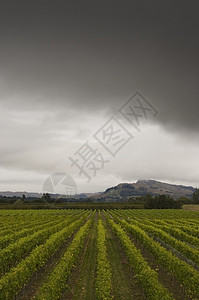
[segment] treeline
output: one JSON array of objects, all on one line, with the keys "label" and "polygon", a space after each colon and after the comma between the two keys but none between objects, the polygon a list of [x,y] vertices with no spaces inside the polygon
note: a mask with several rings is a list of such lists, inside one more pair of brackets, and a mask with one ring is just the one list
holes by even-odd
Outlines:
[{"label": "treeline", "polygon": [[129,197],[128,199],[124,198],[123,200],[117,201],[111,201],[107,199],[100,199],[84,198],[80,199],[69,197],[71,198],[61,198],[55,199],[49,193],[44,193],[41,198],[29,198],[24,195],[20,198],[15,196],[13,197],[0,197],[0,208],[12,208],[38,208],[36,209],[46,208],[47,205],[53,208],[67,208],[72,207],[85,208],[95,208],[99,209],[104,208],[135,208],[158,209],[179,209],[185,204],[199,204],[199,189],[196,188],[191,199],[184,197],[178,198],[177,200],[172,197],[168,195],[159,195],[153,196],[149,194],[138,197]]},{"label": "treeline", "polygon": [[0,204],[11,204],[16,205],[31,204],[29,205],[35,204],[39,204],[37,205],[44,204],[51,204],[55,203],[59,204],[78,203],[83,203],[81,202],[88,203],[92,203],[93,201],[92,199],[88,198],[84,198],[84,199],[72,197],[65,198],[59,197],[61,198],[53,198],[53,196],[47,193],[44,193],[41,198],[35,197],[27,197],[24,195],[21,197],[17,196],[9,197],[4,196],[0,196]]},{"label": "treeline", "polygon": [[154,197],[153,197],[150,195],[146,195],[145,198],[145,203],[144,208],[149,209],[177,209],[181,208],[183,204],[184,204],[182,200],[174,200],[171,196],[165,195],[158,195]]}]

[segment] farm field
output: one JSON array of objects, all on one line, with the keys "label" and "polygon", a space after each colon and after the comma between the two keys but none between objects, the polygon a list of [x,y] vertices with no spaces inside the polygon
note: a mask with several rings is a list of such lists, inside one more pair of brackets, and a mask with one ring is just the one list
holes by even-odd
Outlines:
[{"label": "farm field", "polygon": [[199,299],[199,211],[177,210],[111,209],[97,211],[86,209],[72,209],[64,210],[58,209],[56,210],[0,210],[0,300],[14,299],[21,300],[52,300],[56,299],[65,300],[89,300],[102,299],[106,300],[113,299],[119,300],[140,299],[162,300],[179,299]]}]

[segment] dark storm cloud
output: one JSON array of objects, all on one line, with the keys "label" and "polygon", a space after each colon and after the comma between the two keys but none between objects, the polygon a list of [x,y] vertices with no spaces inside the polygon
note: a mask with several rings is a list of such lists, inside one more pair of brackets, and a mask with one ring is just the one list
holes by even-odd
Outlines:
[{"label": "dark storm cloud", "polygon": [[197,1],[73,1],[50,1],[46,0],[30,1],[0,1],[0,104],[20,110],[57,107],[91,110],[104,109],[116,110],[136,89],[140,90],[159,111],[157,121],[167,129],[198,131],[199,127],[198,108],[199,110],[198,91],[199,67],[198,58],[199,44],[198,37],[199,25]]}]

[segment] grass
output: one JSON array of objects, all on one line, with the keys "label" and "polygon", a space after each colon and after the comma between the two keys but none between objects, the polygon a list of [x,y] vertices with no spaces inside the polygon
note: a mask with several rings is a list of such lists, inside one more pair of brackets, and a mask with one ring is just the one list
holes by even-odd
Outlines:
[{"label": "grass", "polygon": [[182,209],[186,210],[195,211],[199,211],[199,204],[187,204],[189,205],[184,205],[183,204]]}]

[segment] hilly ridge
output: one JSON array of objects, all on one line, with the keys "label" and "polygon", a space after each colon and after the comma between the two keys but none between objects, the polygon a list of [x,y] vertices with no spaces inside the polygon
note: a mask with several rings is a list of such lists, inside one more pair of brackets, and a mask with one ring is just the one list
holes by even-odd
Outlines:
[{"label": "hilly ridge", "polygon": [[143,196],[147,194],[154,196],[161,194],[169,195],[175,199],[182,197],[184,197],[191,198],[193,193],[195,189],[191,186],[187,186],[171,184],[157,181],[155,180],[139,180],[135,183],[121,183],[116,186],[109,188],[104,192],[99,195],[95,195],[95,199],[103,199],[106,201],[117,201],[127,199],[130,197],[139,197]]}]

